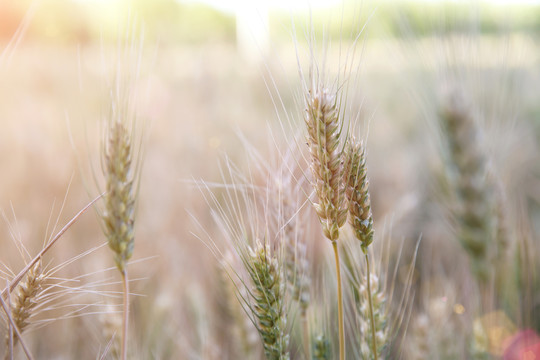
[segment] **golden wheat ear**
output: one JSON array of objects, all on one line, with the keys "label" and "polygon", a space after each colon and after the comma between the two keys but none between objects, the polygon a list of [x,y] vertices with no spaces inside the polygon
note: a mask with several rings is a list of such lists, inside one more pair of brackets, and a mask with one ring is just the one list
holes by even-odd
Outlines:
[{"label": "golden wheat ear", "polygon": [[321,86],[311,89],[306,95],[305,123],[307,127],[308,135],[307,143],[311,157],[311,170],[313,177],[312,183],[316,193],[318,201],[315,205],[315,209],[323,227],[323,233],[330,241],[336,241],[339,237],[339,228],[343,226],[347,218],[347,209],[344,195],[342,160],[340,141],[341,125],[337,103],[337,94],[333,93],[327,88]]},{"label": "golden wheat ear", "polygon": [[[45,277],[42,271],[41,261],[38,261],[27,273],[24,281],[21,281],[16,288],[15,298],[10,307],[12,324],[17,330],[17,335],[22,335],[27,329],[30,324],[30,318],[33,314],[33,310],[39,303],[39,298],[43,290],[43,284]],[[6,337],[6,348],[13,350],[19,342],[20,340],[19,336],[13,337],[8,333]],[[6,352],[5,359],[9,359],[12,356],[12,352]]]},{"label": "golden wheat ear", "polygon": [[[22,338],[22,334],[38,327],[43,326],[58,319],[58,312],[49,319],[44,318],[44,313],[51,311],[58,310],[57,305],[75,293],[80,294],[85,292],[85,286],[71,287],[70,280],[56,277],[51,281],[55,272],[94,250],[92,249],[65,262],[52,269],[46,270],[42,264],[42,259],[65,233],[101,196],[98,196],[77,213],[70,221],[45,243],[41,251],[27,262],[23,269],[16,274],[6,266],[2,264],[5,269],[0,271],[0,278],[7,283],[0,296],[1,303],[6,315],[5,319],[10,330],[6,336],[6,358],[11,357],[15,348],[19,343],[28,358],[32,357]],[[16,237],[15,232],[5,214],[2,214],[8,225],[13,239],[23,255],[30,257],[20,239]],[[81,305],[81,309],[87,307],[87,305]],[[70,316],[77,316],[74,311]],[[39,315],[39,322],[34,318]],[[92,292],[97,291],[93,288]]]},{"label": "golden wheat ear", "polygon": [[305,95],[305,121],[308,134],[307,139],[311,160],[312,184],[316,194],[318,203],[313,204],[315,208],[323,229],[324,236],[332,242],[336,268],[338,307],[338,317],[340,360],[345,358],[345,341],[344,318],[340,263],[337,242],[339,238],[339,231],[346,221],[348,212],[346,205],[343,178],[343,168],[342,151],[340,138],[342,125],[337,101],[338,95],[322,85],[316,84]]}]

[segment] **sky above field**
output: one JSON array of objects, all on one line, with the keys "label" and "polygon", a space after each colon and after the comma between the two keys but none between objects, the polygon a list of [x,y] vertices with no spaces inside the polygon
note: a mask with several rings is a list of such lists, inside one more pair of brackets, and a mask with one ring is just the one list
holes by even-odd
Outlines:
[{"label": "sky above field", "polygon": [[[331,6],[342,3],[344,0],[179,0],[180,2],[187,3],[204,3],[212,6],[218,9],[229,12],[234,12],[239,8],[248,4],[252,6],[255,4],[271,8],[275,8],[294,11],[299,10],[312,9]],[[481,2],[487,3],[505,5],[534,4],[540,4],[540,0],[485,0]],[[418,2],[440,2],[444,1],[449,2],[471,2],[471,0],[415,0]]]},{"label": "sky above field", "polygon": [[[236,12],[239,8],[247,5],[251,6],[256,5],[275,9],[279,9],[295,11],[301,10],[322,8],[336,5],[342,3],[344,0],[176,0],[181,3],[203,3],[227,12]],[[484,3],[506,5],[535,4],[540,4],[540,0],[480,0]],[[470,3],[472,0],[411,0],[418,2],[443,2]],[[74,0],[82,2],[110,2],[110,0]],[[384,0],[387,1],[401,1],[399,0]]]}]

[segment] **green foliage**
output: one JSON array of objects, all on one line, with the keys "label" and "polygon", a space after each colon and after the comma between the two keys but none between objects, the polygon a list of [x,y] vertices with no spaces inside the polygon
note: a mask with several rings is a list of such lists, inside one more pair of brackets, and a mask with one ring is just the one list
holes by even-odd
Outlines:
[{"label": "green foliage", "polygon": [[331,344],[325,336],[322,334],[315,337],[313,341],[313,353],[312,360],[328,360],[332,358]]}]

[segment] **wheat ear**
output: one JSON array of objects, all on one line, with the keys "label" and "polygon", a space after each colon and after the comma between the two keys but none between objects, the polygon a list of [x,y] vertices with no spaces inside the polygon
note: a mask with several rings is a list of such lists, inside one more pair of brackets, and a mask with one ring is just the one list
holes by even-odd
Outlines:
[{"label": "wheat ear", "polygon": [[113,121],[110,125],[110,132],[107,141],[108,145],[104,157],[106,166],[105,171],[106,182],[105,209],[103,216],[108,243],[114,254],[114,259],[117,267],[121,273],[125,272],[126,264],[133,254],[134,242],[134,221],[135,199],[134,182],[132,164],[132,156],[131,135],[125,124],[121,121]]},{"label": "wheat ear", "polygon": [[308,132],[307,142],[311,157],[311,170],[313,177],[313,185],[318,199],[315,208],[323,228],[323,233],[332,243],[335,259],[337,280],[339,341],[340,360],[345,359],[345,337],[344,330],[342,286],[338,246],[339,230],[347,220],[347,210],[344,193],[342,162],[342,155],[340,147],[340,138],[341,130],[336,95],[323,86],[314,86],[307,92],[306,103],[305,120]]},{"label": "wheat ear", "polygon": [[109,132],[104,153],[105,174],[106,182],[105,207],[103,214],[104,229],[107,237],[109,246],[113,252],[116,265],[122,275],[124,299],[124,312],[122,354],[122,360],[127,358],[127,338],[129,311],[129,288],[127,268],[127,262],[133,254],[134,242],[134,225],[136,193],[133,164],[133,150],[131,140],[132,135],[125,122],[121,120],[112,120],[109,125]]},{"label": "wheat ear", "polygon": [[269,246],[257,243],[256,248],[250,250],[248,266],[248,271],[253,283],[252,296],[255,303],[252,308],[257,324],[257,328],[262,338],[265,353],[267,360],[289,360],[289,355],[287,351],[288,343],[288,337],[284,331],[286,324],[286,319],[284,311],[284,285],[280,267],[276,258],[272,256]]},{"label": "wheat ear", "polygon": [[342,180],[342,162],[340,144],[340,127],[339,112],[336,101],[336,94],[332,94],[329,90],[323,87],[310,90],[306,98],[306,115],[305,120],[308,131],[308,144],[311,157],[311,170],[314,178],[313,183],[319,202],[314,206],[323,227],[324,235],[333,242],[339,238],[339,230],[347,220],[347,211]]},{"label": "wheat ear", "polygon": [[[362,333],[366,338],[366,342],[367,346],[361,346],[361,350],[365,359],[377,359],[378,355],[382,352],[386,343],[388,335],[387,319],[385,305],[386,307],[386,297],[384,292],[379,285],[379,278],[372,273],[362,277],[362,281],[359,288],[359,293],[364,302],[359,311],[362,319],[361,326]],[[369,324],[364,320],[369,318]]]},{"label": "wheat ear", "polygon": [[354,231],[356,237],[361,243],[361,247],[366,259],[367,278],[365,278],[366,288],[365,286],[366,294],[363,298],[368,300],[368,310],[362,314],[369,318],[371,323],[371,332],[370,339],[372,355],[375,360],[378,359],[377,333],[378,329],[375,319],[373,299],[374,293],[371,288],[371,283],[372,277],[370,273],[370,265],[368,251],[368,246],[372,243],[374,235],[373,225],[373,221],[369,191],[369,182],[367,178],[366,153],[363,144],[356,142],[352,136],[348,141],[345,153],[345,162],[344,177],[346,184],[346,195],[348,202],[350,223]]},{"label": "wheat ear", "polygon": [[486,180],[487,174],[487,158],[479,143],[479,129],[476,123],[470,106],[460,91],[453,91],[444,101],[440,113],[450,152],[450,159],[456,174],[456,190],[459,200],[457,214],[460,230],[459,237],[462,245],[470,257],[474,274],[482,287],[486,287],[490,279],[492,251],[494,246],[495,228],[495,205],[492,200],[493,188]]},{"label": "wheat ear", "polygon": [[136,86],[138,81],[140,69],[140,59],[142,48],[142,37],[137,41],[136,23],[127,18],[124,46],[119,48],[115,73],[111,86],[110,111],[102,144],[102,164],[105,180],[106,191],[104,196],[105,204],[102,215],[104,231],[114,255],[114,261],[122,276],[124,317],[123,321],[121,359],[127,359],[129,308],[129,287],[127,263],[133,254],[134,246],[134,233],[135,213],[142,162],[142,132],[135,132],[136,125],[140,124],[136,111]]},{"label": "wheat ear", "polygon": [[12,359],[13,351],[13,343],[12,339],[13,333],[18,337],[22,348],[26,355],[27,359],[32,360],[33,358],[30,352],[22,339],[22,335],[18,328],[16,327],[15,322],[11,314],[8,304],[0,297],[0,304],[5,312],[8,319],[9,334],[6,335],[10,337],[7,342],[9,342],[7,351],[9,352],[4,356],[7,358]]},{"label": "wheat ear", "polygon": [[[42,289],[42,285],[45,278],[44,274],[42,272],[41,261],[39,261],[27,272],[25,280],[18,285],[16,289],[16,295],[11,307],[11,316],[16,327],[21,334],[24,332],[30,323],[29,319],[33,312],[33,309],[38,305],[36,301]],[[13,337],[13,348],[16,346],[19,339],[18,337]],[[6,338],[6,345],[9,341],[9,338]],[[10,357],[6,352],[6,359]]]},{"label": "wheat ear", "polygon": [[430,358],[430,337],[429,320],[428,316],[424,313],[423,313],[413,319],[411,326],[411,336],[410,343],[411,347],[410,352],[410,358],[414,360],[426,360]]},{"label": "wheat ear", "polygon": [[25,281],[19,284],[16,297],[14,302],[12,305],[12,315],[18,329],[23,333],[26,328],[29,324],[29,317],[31,316],[33,308],[38,304],[35,301],[41,291],[44,278],[44,276],[41,270],[41,261],[38,261],[28,272]]},{"label": "wheat ear", "polygon": [[119,312],[112,306],[108,306],[105,311],[100,317],[100,321],[102,326],[102,332],[104,337],[108,342],[108,348],[106,353],[110,353],[113,359],[118,359],[121,354],[121,340],[120,335],[122,331],[122,318]]},{"label": "wheat ear", "polygon": [[331,347],[330,343],[322,333],[314,338],[313,343],[313,353],[312,360],[329,360],[332,358],[331,351]]},{"label": "wheat ear", "polygon": [[361,241],[361,246],[364,253],[367,254],[367,248],[372,243],[374,235],[373,225],[373,221],[369,191],[369,182],[367,178],[366,153],[363,144],[356,142],[352,137],[348,142],[345,153],[344,170],[346,185],[346,196],[348,201],[349,215],[349,220],[353,230],[357,239]]}]

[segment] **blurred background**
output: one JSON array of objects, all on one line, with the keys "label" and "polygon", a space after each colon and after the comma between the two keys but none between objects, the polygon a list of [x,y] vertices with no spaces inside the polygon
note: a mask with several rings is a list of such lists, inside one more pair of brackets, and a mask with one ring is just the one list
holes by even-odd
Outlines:
[{"label": "blurred background", "polygon": [[[207,248],[197,222],[219,243],[219,231],[211,218],[208,202],[194,184],[198,181],[223,182],[222,159],[229,158],[242,169],[251,169],[248,143],[266,158],[279,163],[279,149],[298,149],[303,129],[302,79],[298,69],[307,75],[312,45],[321,68],[325,58],[328,78],[342,77],[349,95],[347,113],[359,123],[355,126],[367,140],[371,193],[376,229],[404,246],[405,263],[410,262],[417,240],[422,237],[415,276],[416,303],[421,308],[423,299],[442,297],[467,308],[467,276],[456,263],[466,263],[466,256],[456,240],[440,177],[444,154],[437,117],[440,92],[450,83],[458,83],[476,109],[482,134],[481,141],[504,187],[511,239],[527,239],[530,270],[527,316],[519,309],[509,316],[516,327],[540,329],[538,286],[535,280],[540,224],[540,159],[537,146],[540,135],[540,5],[533,1],[313,1],[51,0],[0,0],[0,160],[3,170],[0,179],[0,206],[5,218],[0,224],[0,262],[17,274],[29,257],[19,252],[13,239],[22,241],[29,254],[37,254],[46,238],[56,231],[95,196],[101,187],[100,140],[110,101],[109,87],[117,60],[116,55],[129,19],[143,40],[139,51],[141,67],[136,89],[138,114],[144,125],[144,165],[141,176],[134,261],[130,268],[134,292],[131,337],[138,358],[223,358],[206,348],[216,328],[215,258]],[[122,301],[113,294],[85,300],[95,305],[81,317],[53,322],[54,335],[38,328],[27,337],[38,358],[95,358],[107,345],[103,314]],[[105,242],[95,210],[80,218],[46,257],[53,267]],[[59,276],[71,279],[85,274],[104,282],[94,290],[119,290],[111,254],[106,246],[61,269]],[[60,309],[41,316],[57,318],[66,313]],[[127,71],[138,59],[123,59]],[[317,247],[329,246],[319,238]]]}]

